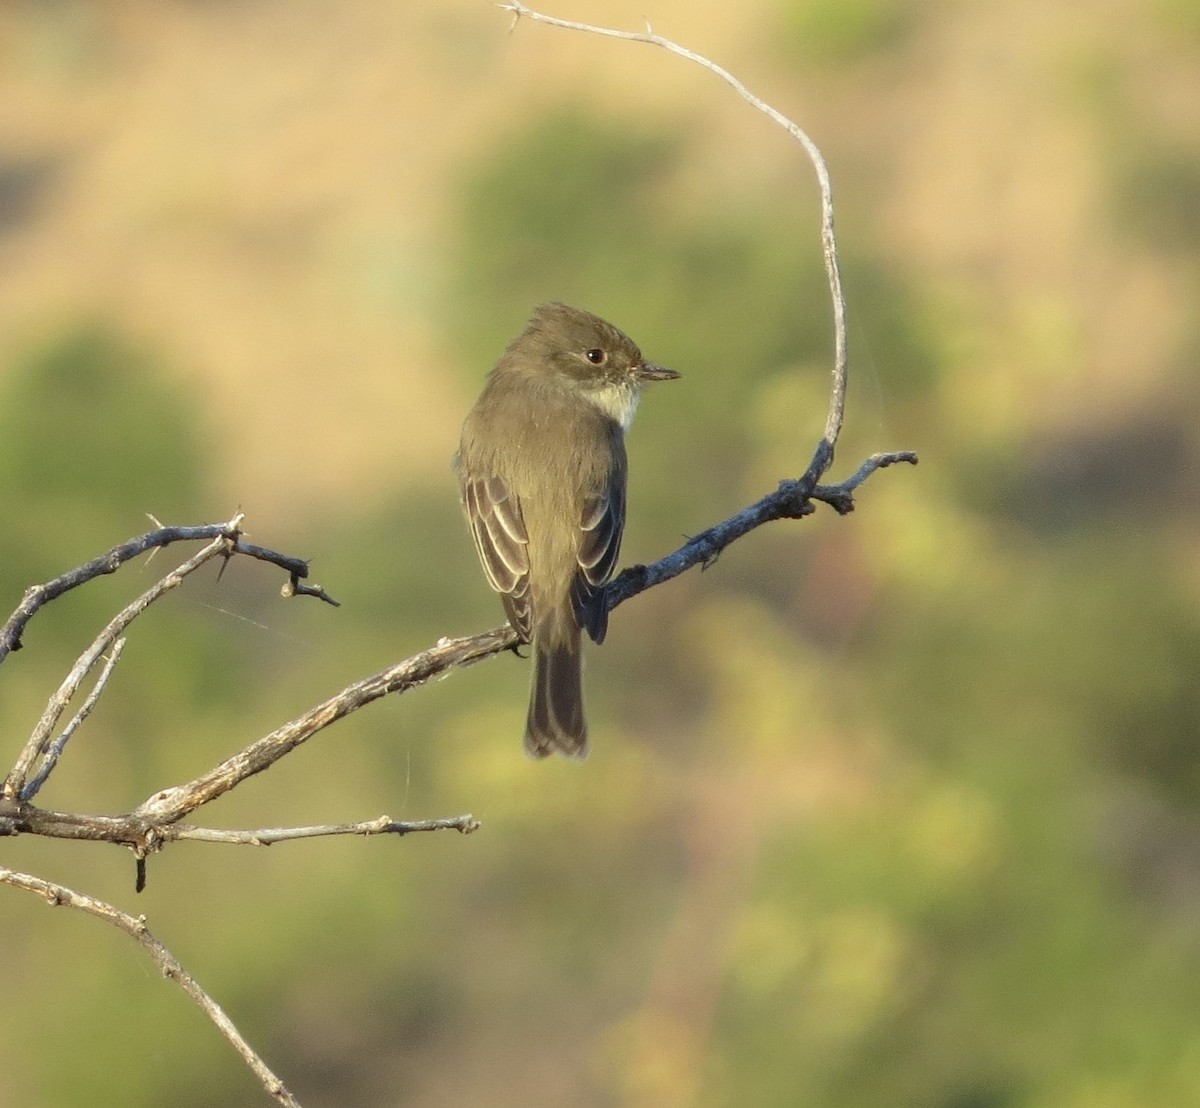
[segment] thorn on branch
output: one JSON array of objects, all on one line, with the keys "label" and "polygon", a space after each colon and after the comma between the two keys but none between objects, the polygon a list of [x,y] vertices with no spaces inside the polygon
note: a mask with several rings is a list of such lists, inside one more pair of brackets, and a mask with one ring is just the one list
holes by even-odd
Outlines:
[{"label": "thorn on branch", "polygon": [[[336,602],[319,586],[312,585],[300,587],[298,579],[308,576],[308,562],[241,541],[244,514],[239,511],[233,518],[223,523],[194,526],[166,527],[132,538],[89,562],[74,568],[52,580],[26,589],[21,603],[0,629],[0,663],[11,652],[21,648],[23,631],[28,623],[41,608],[63,594],[100,576],[114,573],[129,560],[149,551],[179,542],[210,540],[210,545],[197,556],[201,562],[220,555],[228,561],[231,554],[243,554],[278,565],[297,578],[290,595],[313,595],[335,606]],[[164,578],[164,582],[190,573],[199,563],[191,559]],[[165,588],[173,588],[179,581],[173,580]]]}]

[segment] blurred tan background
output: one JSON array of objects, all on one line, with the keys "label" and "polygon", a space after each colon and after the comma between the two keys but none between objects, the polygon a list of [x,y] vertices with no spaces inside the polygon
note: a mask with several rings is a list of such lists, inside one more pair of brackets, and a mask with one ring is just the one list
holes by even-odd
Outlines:
[{"label": "blurred tan background", "polygon": [[[146,914],[151,927],[224,1006],[307,1107],[449,1104],[643,1106],[777,1105],[1098,1108],[1200,1104],[1200,443],[1200,11],[1191,0],[924,5],[907,0],[752,0],[736,5],[658,0],[545,0],[552,14],[662,33],[720,62],[812,133],[830,160],[850,307],[852,391],[836,476],[876,449],[918,449],[922,465],[876,475],[847,520],[829,513],[755,532],[717,563],[623,605],[587,670],[594,753],[587,764],[529,763],[521,752],[526,666],[499,658],[349,719],[203,814],[222,827],[475,813],[479,834],[282,844],[269,851],[182,844],[150,860],[148,890],[134,896],[132,858],[93,846],[6,839],[0,859]],[[0,17],[0,603],[149,526],[224,519],[242,507],[253,540],[303,556],[343,608],[278,599],[279,576],[249,563],[192,581],[137,623],[112,685],[39,800],[51,808],[117,812],[215,762],[333,691],[434,641],[500,622],[458,513],[449,459],[481,377],[538,300],[565,299],[610,317],[684,380],[647,395],[632,434],[627,562],[652,560],[804,469],[824,419],[831,340],[812,173],[798,146],[706,73],[660,51],[522,23],[481,0],[11,2]],[[124,936],[1,889],[0,1102],[41,1108],[250,1105],[267,1101],[224,1041]],[[39,615],[0,675],[0,734],[13,758],[51,689],[113,610],[172,564],[169,551],[67,597]]]}]

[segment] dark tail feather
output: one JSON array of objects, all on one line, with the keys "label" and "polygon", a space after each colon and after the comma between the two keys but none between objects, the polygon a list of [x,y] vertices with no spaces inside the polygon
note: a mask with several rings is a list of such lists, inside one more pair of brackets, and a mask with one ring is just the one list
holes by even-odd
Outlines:
[{"label": "dark tail feather", "polygon": [[587,758],[589,746],[582,699],[582,663],[578,631],[576,627],[570,641],[542,649],[535,638],[533,650],[533,671],[530,703],[524,748],[531,757],[541,758],[556,752],[575,759]]}]

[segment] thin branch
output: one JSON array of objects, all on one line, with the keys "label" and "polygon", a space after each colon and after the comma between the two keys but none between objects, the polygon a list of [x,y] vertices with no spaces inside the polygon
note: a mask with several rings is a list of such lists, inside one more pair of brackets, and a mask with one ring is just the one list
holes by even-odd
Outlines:
[{"label": "thin branch", "polygon": [[813,489],[812,498],[828,504],[842,515],[848,514],[854,509],[853,493],[872,473],[898,463],[919,464],[916,452],[906,451],[874,454],[863,462],[859,469],[849,478],[839,484],[830,486],[818,485]]},{"label": "thin branch", "polygon": [[81,707],[55,740],[48,744],[42,758],[42,763],[30,781],[20,791],[22,800],[32,800],[53,771],[59,758],[73,734],[91,713],[103,692],[114,669],[122,654],[126,640],[120,637],[114,643],[100,675]]},{"label": "thin branch", "polygon": [[305,584],[301,579],[307,577],[310,564],[304,560],[281,554],[275,551],[243,541],[239,537],[230,554],[240,554],[271,563],[289,571],[289,580],[281,589],[281,596],[288,597],[299,595],[313,596],[335,607],[340,607],[340,602],[332,597],[317,583]]},{"label": "thin branch", "polygon": [[846,328],[846,305],[842,286],[834,225],[833,191],[829,173],[821,149],[799,125],[753,93],[729,71],[705,57],[653,32],[648,23],[646,32],[634,32],[602,27],[546,15],[529,8],[518,0],[508,0],[497,5],[513,14],[515,27],[522,17],[560,28],[656,46],[703,67],[730,85],[742,99],[783,128],[802,145],[813,167],[820,188],[822,248],[834,317],[834,360],[830,403],[823,437],[807,473],[817,482],[831,466],[844,418],[848,368]]},{"label": "thin branch", "polygon": [[257,1077],[265,1090],[276,1102],[289,1108],[300,1108],[299,1103],[280,1079],[249,1044],[217,1002],[202,988],[163,944],[150,933],[143,917],[130,916],[105,902],[35,876],[0,867],[0,884],[5,884],[41,895],[50,905],[71,907],[106,921],[135,939],[148,953],[164,977],[175,982],[197,1004],[234,1048]]},{"label": "thin branch", "polygon": [[479,829],[480,822],[468,813],[462,816],[414,821],[397,821],[385,815],[373,820],[352,823],[291,827],[266,828],[255,830],[233,830],[206,828],[182,823],[170,824],[158,829],[161,839],[177,841],[185,840],[242,845],[269,846],[280,842],[340,835],[357,835],[366,836],[388,834],[402,836],[414,833],[444,830],[455,830],[467,835]]},{"label": "thin branch", "polygon": [[516,633],[509,626],[470,637],[440,640],[435,646],[348,687],[240,751],[193,781],[156,792],[132,813],[150,825],[171,824],[232,789],[243,780],[266,769],[320,731],[380,697],[413,688],[450,669],[471,664],[516,644]]},{"label": "thin branch", "polygon": [[50,734],[84,679],[102,655],[141,613],[162,596],[180,585],[186,577],[210,560],[224,552],[230,539],[223,533],[196,554],[163,577],[124,608],[106,625],[79,658],[48,702],[47,706],[7,778],[2,791],[5,796],[23,796],[26,780],[36,760],[44,753]]},{"label": "thin branch", "polygon": [[147,551],[176,542],[223,538],[230,541],[236,539],[238,528],[244,516],[240,513],[225,523],[186,527],[161,528],[134,538],[44,584],[32,586],[26,591],[20,604],[0,631],[0,663],[13,651],[21,648],[21,637],[28,622],[41,607],[67,592],[100,576],[114,573],[126,562]]},{"label": "thin branch", "polygon": [[678,576],[695,565],[707,568],[714,564],[724,549],[754,529],[774,520],[803,518],[815,512],[814,499],[830,504],[842,515],[853,509],[853,492],[875,470],[900,462],[917,463],[917,456],[909,451],[874,455],[848,482],[833,486],[819,486],[812,471],[797,480],[783,480],[777,490],[728,519],[693,537],[676,551],[648,566],[636,565],[624,569],[606,588],[607,603],[610,610],[643,591]]},{"label": "thin branch", "polygon": [[169,842],[186,840],[247,845],[271,845],[276,842],[337,835],[404,835],[421,832],[452,830],[469,835],[482,825],[471,815],[414,821],[398,821],[386,816],[352,823],[247,830],[206,828],[182,823],[154,822],[138,811],[116,816],[54,811],[19,801],[0,799],[0,836],[30,834],[48,838],[103,842],[129,847],[141,858],[160,849]]},{"label": "thin branch", "polygon": [[290,573],[293,591],[287,595],[314,595],[332,604],[337,604],[318,585],[300,585],[300,579],[307,577],[309,567],[306,561],[241,541],[240,527],[245,515],[239,513],[224,523],[179,527],[162,527],[131,539],[90,561],[74,568],[48,582],[28,588],[21,602],[0,630],[0,662],[4,661],[10,652],[20,649],[22,635],[28,623],[41,607],[67,592],[98,577],[116,572],[124,563],[146,552],[178,542],[209,540],[224,536],[230,543],[229,554],[241,554],[279,566]]},{"label": "thin branch", "polygon": [[104,815],[60,812],[41,808],[14,798],[0,796],[0,834],[8,835],[31,834],[51,838],[106,842],[138,849],[144,841],[146,829],[134,823],[128,815]]}]

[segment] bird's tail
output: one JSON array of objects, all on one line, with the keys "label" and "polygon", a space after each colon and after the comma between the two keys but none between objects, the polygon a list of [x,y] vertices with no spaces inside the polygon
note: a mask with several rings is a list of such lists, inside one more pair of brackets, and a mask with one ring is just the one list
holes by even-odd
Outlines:
[{"label": "bird's tail", "polygon": [[556,752],[575,759],[587,758],[589,747],[582,697],[582,663],[579,628],[572,623],[563,636],[535,635],[533,646],[533,670],[530,702],[524,748],[531,757],[540,758]]}]

